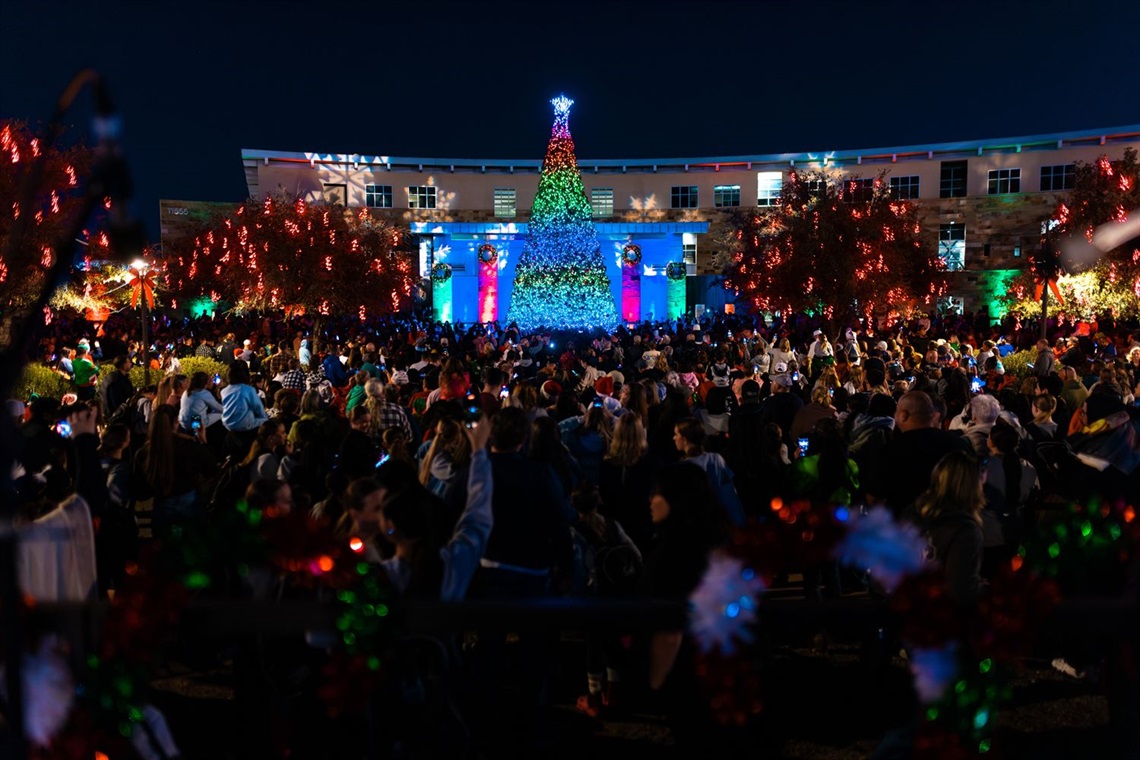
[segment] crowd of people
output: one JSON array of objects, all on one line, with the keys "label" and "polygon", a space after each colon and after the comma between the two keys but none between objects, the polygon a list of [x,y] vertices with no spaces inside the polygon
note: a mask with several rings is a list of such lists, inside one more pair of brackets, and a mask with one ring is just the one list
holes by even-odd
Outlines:
[{"label": "crowd of people", "polygon": [[[146,357],[158,383],[135,389],[129,371],[144,359],[126,324],[109,323],[97,337],[83,321],[60,322],[30,359],[52,364],[72,386],[66,398],[12,399],[7,406],[22,435],[16,486],[30,519],[77,491],[95,516],[98,594],[113,593],[139,540],[136,505],[150,502],[154,536],[232,508],[239,498],[260,509],[309,512],[332,536],[360,538],[400,595],[446,600],[576,595],[685,600],[703,573],[710,553],[748,520],[769,520],[773,499],[854,508],[882,505],[923,528],[953,596],[964,606],[974,603],[1041,514],[1072,499],[1134,497],[1140,490],[1140,332],[1134,322],[1053,326],[1050,341],[1035,339],[1035,330],[971,315],[827,326],[803,316],[769,322],[737,314],[584,333],[521,329],[497,324],[443,325],[400,319],[160,319]],[[581,711],[601,719],[643,688],[661,697],[680,739],[694,711],[692,645],[684,631],[660,631],[638,646],[625,645],[615,629],[590,636]],[[505,631],[483,631],[473,668],[488,706],[502,700],[498,678],[477,676],[503,666]],[[808,599],[847,593],[862,581],[831,566],[796,568]],[[524,691],[539,705],[549,641],[533,634],[514,653],[529,663]],[[186,357],[214,358],[225,366],[218,374],[180,371]],[[1014,350],[1035,351],[1023,375],[1007,372],[1003,363]]]}]

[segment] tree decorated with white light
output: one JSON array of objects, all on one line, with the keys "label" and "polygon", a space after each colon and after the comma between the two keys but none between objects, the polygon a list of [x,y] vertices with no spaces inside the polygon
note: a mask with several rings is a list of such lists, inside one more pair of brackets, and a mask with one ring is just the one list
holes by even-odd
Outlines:
[{"label": "tree decorated with white light", "polygon": [[551,101],[555,111],[555,118],[528,227],[528,233],[517,265],[508,318],[524,328],[545,327],[576,328],[612,327],[618,323],[618,316],[592,216],[592,211],[577,165],[574,144],[568,126],[568,113],[574,100],[561,96]]}]

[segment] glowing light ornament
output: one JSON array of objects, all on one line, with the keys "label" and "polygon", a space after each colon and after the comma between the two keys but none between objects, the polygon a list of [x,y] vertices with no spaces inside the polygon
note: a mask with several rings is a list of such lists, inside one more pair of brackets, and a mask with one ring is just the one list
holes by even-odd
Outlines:
[{"label": "glowing light ornament", "polygon": [[666,314],[666,320],[672,320],[681,317],[685,314],[687,306],[686,289],[686,269],[683,262],[670,262],[666,268],[667,285]]},{"label": "glowing light ornament", "polygon": [[851,518],[849,531],[835,549],[834,556],[844,564],[866,570],[889,591],[893,590],[903,578],[920,570],[925,562],[924,553],[926,543],[917,527],[907,522],[896,522],[889,510],[881,506],[873,508],[868,514]]},{"label": "glowing light ornament", "polygon": [[763,581],[753,569],[745,566],[741,559],[717,551],[710,558],[709,565],[700,583],[690,597],[691,614],[690,629],[703,653],[707,653],[715,649],[725,654],[733,654],[738,643],[750,643],[754,637],[748,627],[756,621],[757,596],[765,589]]},{"label": "glowing light ornament", "polygon": [[573,140],[568,127],[568,114],[573,101],[561,95],[551,101],[555,111],[555,118],[528,227],[528,233],[517,265],[508,318],[524,329],[541,326],[577,329],[616,326],[618,316],[592,218],[592,210],[577,166]]},{"label": "glowing light ornament", "polygon": [[480,246],[478,250],[479,271],[478,276],[478,304],[479,322],[494,322],[498,317],[498,255],[494,246],[488,243]]},{"label": "glowing light ornament", "polygon": [[631,243],[622,248],[622,320],[627,323],[640,321],[641,303],[641,262],[642,256],[640,247]]},{"label": "glowing light ornament", "polygon": [[440,322],[450,322],[452,318],[453,307],[452,272],[450,265],[443,263],[436,263],[431,269],[433,308],[433,320]]}]

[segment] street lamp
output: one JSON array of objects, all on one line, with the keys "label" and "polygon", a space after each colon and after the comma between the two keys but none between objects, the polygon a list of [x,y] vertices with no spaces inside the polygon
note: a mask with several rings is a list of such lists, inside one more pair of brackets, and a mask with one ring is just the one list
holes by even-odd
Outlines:
[{"label": "street lamp", "polygon": [[135,276],[140,313],[142,344],[142,356],[144,372],[144,388],[150,384],[148,323],[147,284],[146,277],[149,263],[140,258],[131,263],[131,269],[135,271]]}]

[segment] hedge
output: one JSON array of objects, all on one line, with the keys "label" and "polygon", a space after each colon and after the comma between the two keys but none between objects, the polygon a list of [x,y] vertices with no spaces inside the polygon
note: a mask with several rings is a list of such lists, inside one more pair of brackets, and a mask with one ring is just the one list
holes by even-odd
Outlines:
[{"label": "hedge", "polygon": [[1027,377],[1032,371],[1028,365],[1036,360],[1037,352],[1034,350],[1024,350],[1018,352],[1012,353],[1001,359],[1002,364],[1007,375],[1013,375],[1019,378]]},{"label": "hedge", "polygon": [[[75,390],[73,384],[61,374],[46,365],[35,363],[25,365],[15,387],[14,397],[27,401],[32,395],[61,399],[63,395]],[[222,362],[210,358],[193,356],[182,359],[180,373],[188,377],[201,370],[209,375],[220,374],[226,378],[227,368]],[[130,380],[137,389],[144,386],[144,368],[133,365],[130,371]],[[150,383],[157,385],[164,375],[160,370],[150,370]],[[100,378],[104,378],[115,369],[109,364],[100,365]]]}]

